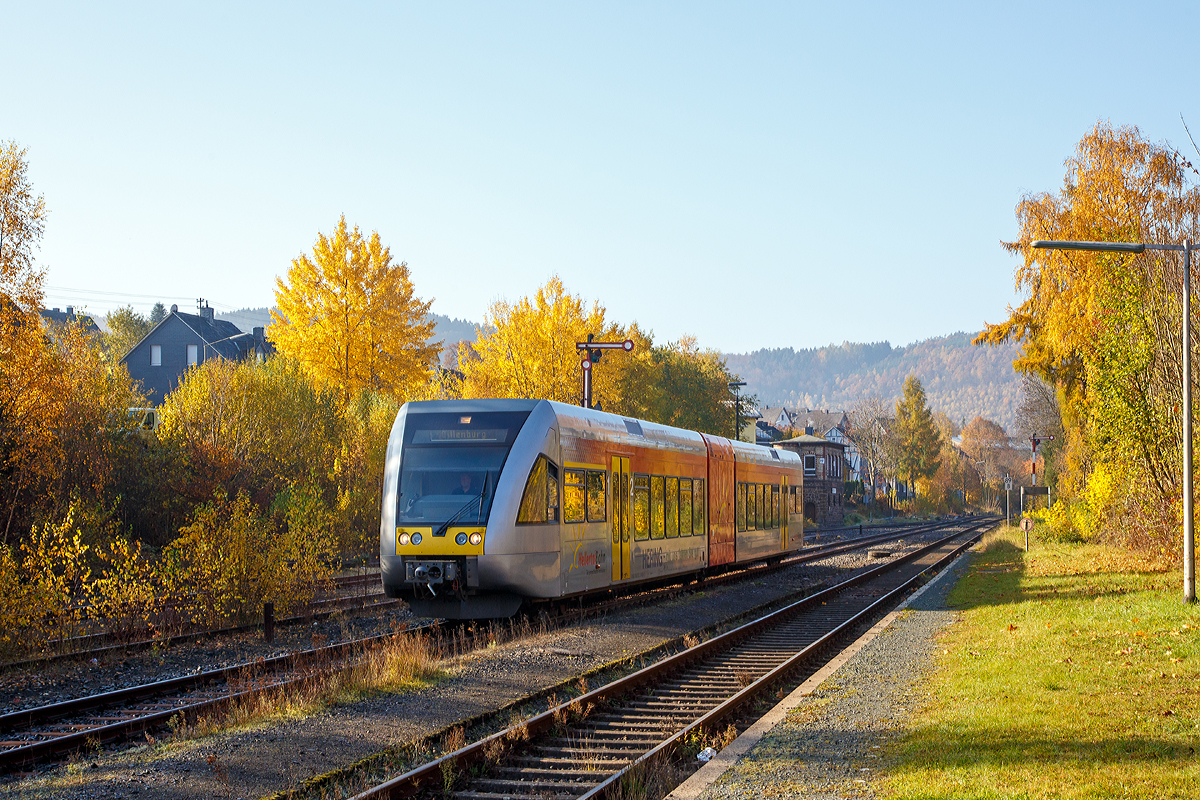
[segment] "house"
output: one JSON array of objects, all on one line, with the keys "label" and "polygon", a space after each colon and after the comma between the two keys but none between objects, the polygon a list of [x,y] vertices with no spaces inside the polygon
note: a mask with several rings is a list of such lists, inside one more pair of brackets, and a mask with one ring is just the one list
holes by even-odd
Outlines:
[{"label": "house", "polygon": [[845,446],[846,470],[846,481],[863,480],[860,455],[857,447],[847,433],[850,429],[848,414],[844,411],[834,411],[810,409],[797,409],[791,412],[791,417],[795,422],[797,427],[803,427],[806,433],[817,435],[831,441],[839,442]]},{"label": "house", "polygon": [[48,309],[44,308],[38,309],[45,325],[53,326],[78,323],[82,325],[85,332],[92,334],[99,332],[99,327],[93,318],[81,313],[77,314],[74,306],[66,306],[65,311],[61,311],[58,307]]},{"label": "house", "polygon": [[800,436],[774,443],[774,447],[793,451],[801,457],[803,469],[804,516],[807,522],[826,527],[844,525],[844,481],[845,445],[807,433]]},{"label": "house", "polygon": [[141,390],[152,404],[160,404],[179,383],[187,369],[214,357],[236,360],[251,358],[261,361],[276,351],[266,338],[264,327],[255,327],[252,333],[244,333],[231,322],[214,319],[214,310],[201,299],[197,314],[180,312],[177,305],[172,305],[169,314],[121,359],[132,379],[141,384]]},{"label": "house", "polygon": [[762,415],[762,420],[765,424],[781,431],[787,430],[793,428],[793,420],[786,408],[778,407],[780,408],[764,408],[761,413]]}]

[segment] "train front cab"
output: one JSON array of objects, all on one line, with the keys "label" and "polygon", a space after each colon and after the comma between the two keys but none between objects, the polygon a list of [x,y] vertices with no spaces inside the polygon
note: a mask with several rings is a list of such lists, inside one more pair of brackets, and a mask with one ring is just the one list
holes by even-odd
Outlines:
[{"label": "train front cab", "polygon": [[550,591],[557,584],[558,540],[550,525],[533,526],[514,538],[512,525],[527,475],[540,452],[557,448],[552,415],[544,401],[488,400],[407,403],[397,416],[388,445],[380,529],[381,578],[386,594],[406,599],[417,616],[486,618],[511,616],[522,603],[524,592],[537,589],[538,580]]}]

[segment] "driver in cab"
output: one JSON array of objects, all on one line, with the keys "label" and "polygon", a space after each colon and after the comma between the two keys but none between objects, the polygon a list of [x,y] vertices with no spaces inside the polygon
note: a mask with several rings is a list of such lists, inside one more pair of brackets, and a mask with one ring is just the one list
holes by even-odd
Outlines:
[{"label": "driver in cab", "polygon": [[473,480],[471,474],[465,472],[460,475],[459,483],[459,487],[454,489],[451,493],[453,495],[473,495],[477,493],[473,489]]}]

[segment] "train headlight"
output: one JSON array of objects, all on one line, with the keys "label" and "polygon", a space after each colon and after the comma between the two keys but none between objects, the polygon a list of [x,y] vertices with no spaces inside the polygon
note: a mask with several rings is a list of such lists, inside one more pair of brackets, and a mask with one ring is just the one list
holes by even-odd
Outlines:
[{"label": "train headlight", "polygon": [[420,532],[412,534],[411,541],[413,545],[419,545],[423,539],[422,535]]},{"label": "train headlight", "polygon": [[398,544],[402,546],[408,545],[410,540],[410,535],[406,532],[401,532],[398,537]]},{"label": "train headlight", "polygon": [[463,532],[456,534],[455,541],[457,545],[462,546],[466,544],[468,539],[467,534]]},{"label": "train headlight", "polygon": [[470,534],[469,538],[470,544],[478,546],[482,541],[482,536],[479,532],[475,532]]}]

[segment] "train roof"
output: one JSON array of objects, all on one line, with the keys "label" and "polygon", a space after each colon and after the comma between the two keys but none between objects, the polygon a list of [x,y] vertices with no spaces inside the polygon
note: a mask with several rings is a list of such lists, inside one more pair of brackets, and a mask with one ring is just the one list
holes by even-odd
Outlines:
[{"label": "train roof", "polygon": [[538,404],[545,401],[534,399],[492,399],[470,399],[411,401],[405,404],[408,408],[406,413],[451,413],[532,411]]},{"label": "train roof", "polygon": [[[409,414],[430,413],[469,413],[531,411],[545,403],[557,419],[560,431],[584,439],[594,439],[633,446],[644,446],[649,443],[661,448],[704,455],[709,451],[704,437],[697,432],[612,413],[554,401],[534,399],[472,399],[454,400],[414,401],[407,404]],[[732,445],[736,461],[767,466],[799,466],[801,458],[793,452],[716,437]]]}]

